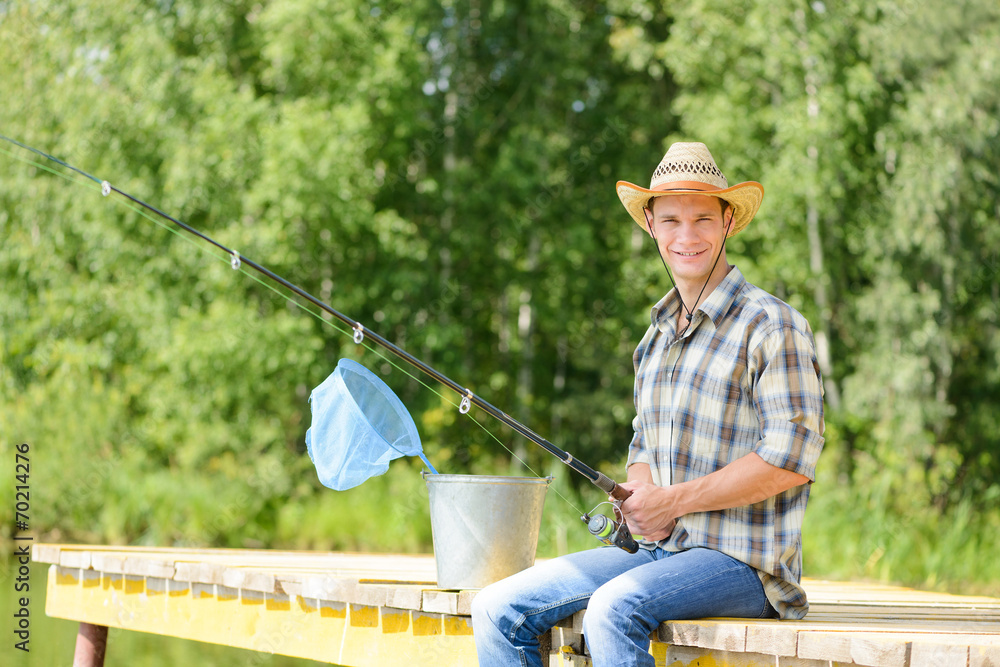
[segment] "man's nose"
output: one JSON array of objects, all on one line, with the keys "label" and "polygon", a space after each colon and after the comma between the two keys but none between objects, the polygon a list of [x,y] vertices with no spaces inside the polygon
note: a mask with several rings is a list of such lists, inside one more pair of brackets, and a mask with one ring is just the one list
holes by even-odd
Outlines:
[{"label": "man's nose", "polygon": [[678,241],[684,242],[688,241],[697,240],[697,235],[695,225],[692,221],[685,221],[680,222],[677,227],[675,238]]}]

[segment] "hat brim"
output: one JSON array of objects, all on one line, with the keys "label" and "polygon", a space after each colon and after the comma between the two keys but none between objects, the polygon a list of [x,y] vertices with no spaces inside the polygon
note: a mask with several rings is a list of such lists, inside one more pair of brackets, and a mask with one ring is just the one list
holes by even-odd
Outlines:
[{"label": "hat brim", "polygon": [[744,182],[724,189],[692,188],[661,189],[653,190],[620,180],[615,186],[620,200],[635,222],[648,233],[647,223],[643,211],[650,199],[655,197],[689,195],[691,194],[713,196],[727,201],[733,209],[732,227],[726,237],[731,237],[743,230],[755,216],[762,202],[764,191],[760,183],[752,181]]}]

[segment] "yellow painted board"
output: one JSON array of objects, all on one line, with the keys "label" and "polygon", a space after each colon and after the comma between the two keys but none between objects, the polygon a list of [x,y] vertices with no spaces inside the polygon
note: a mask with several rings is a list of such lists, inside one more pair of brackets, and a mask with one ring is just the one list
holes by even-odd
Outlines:
[{"label": "yellow painted board", "polygon": [[410,666],[454,667],[477,664],[470,619],[431,613],[334,603],[230,589],[225,587],[113,574],[52,566],[48,573],[46,613],[52,617],[219,644],[346,665],[394,664],[403,660]]}]

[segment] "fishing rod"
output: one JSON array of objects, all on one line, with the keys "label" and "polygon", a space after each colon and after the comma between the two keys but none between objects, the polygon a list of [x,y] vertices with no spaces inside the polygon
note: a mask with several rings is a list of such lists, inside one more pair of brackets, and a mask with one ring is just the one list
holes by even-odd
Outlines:
[{"label": "fishing rod", "polygon": [[245,265],[286,288],[342,322],[352,329],[354,343],[359,344],[367,338],[381,347],[462,396],[458,410],[462,414],[467,414],[473,404],[556,457],[563,463],[586,478],[616,501],[614,505],[617,522],[599,514],[592,517],[587,512],[581,517],[592,534],[605,544],[613,544],[634,554],[638,547],[627,527],[619,507],[632,493],[601,472],[596,470],[555,445],[531,429],[471,391],[357,321],[340,312],[295,284],[184,222],[104,180],[99,179],[51,155],[0,134],[2,139],[43,156],[101,184],[101,194],[106,197],[114,192],[223,251],[230,259],[232,269],[236,270]]}]

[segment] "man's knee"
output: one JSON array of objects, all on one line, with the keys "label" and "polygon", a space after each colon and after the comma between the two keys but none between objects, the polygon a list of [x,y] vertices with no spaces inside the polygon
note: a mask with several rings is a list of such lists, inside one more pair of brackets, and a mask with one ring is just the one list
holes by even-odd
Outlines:
[{"label": "man's knee", "polygon": [[[627,634],[630,630],[630,626],[648,626],[654,622],[641,612],[643,601],[639,596],[634,596],[612,584],[601,587],[596,591],[589,601],[583,621],[584,635],[597,636],[597,633],[609,630]],[[655,625],[646,631],[647,633],[655,629]]]},{"label": "man's knee", "polygon": [[497,627],[501,619],[509,615],[510,609],[510,603],[505,594],[505,589],[498,582],[487,586],[478,592],[472,602],[471,611],[473,622],[473,628],[481,627],[486,623]]},{"label": "man's knee", "polygon": [[584,621],[584,629],[588,626],[606,622],[627,615],[626,602],[617,591],[613,591],[611,586],[603,586],[595,592],[588,603]]}]

